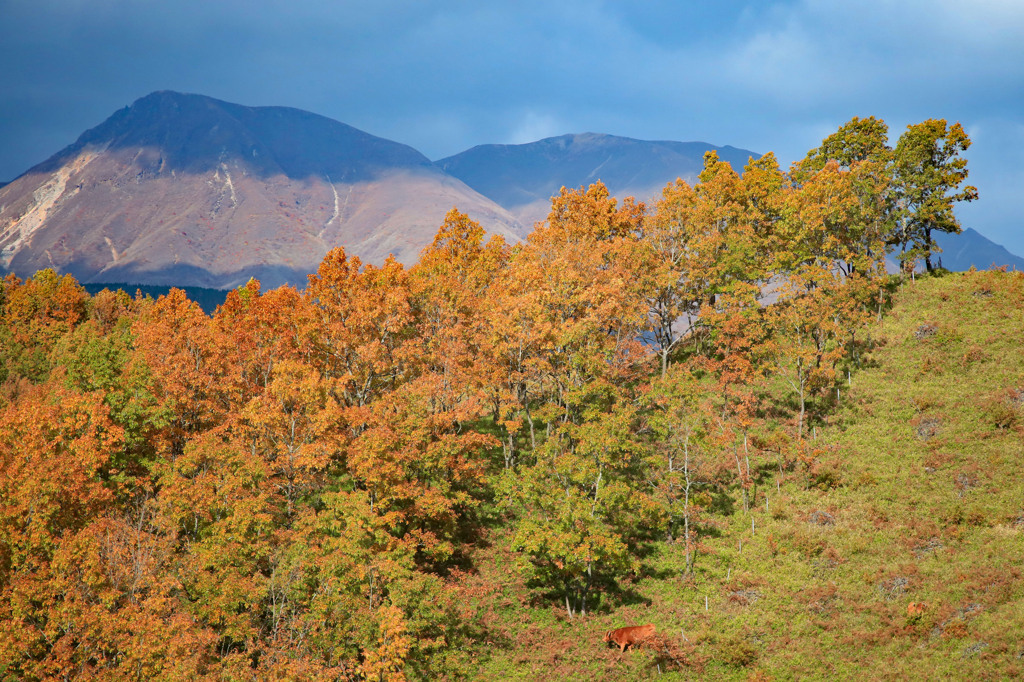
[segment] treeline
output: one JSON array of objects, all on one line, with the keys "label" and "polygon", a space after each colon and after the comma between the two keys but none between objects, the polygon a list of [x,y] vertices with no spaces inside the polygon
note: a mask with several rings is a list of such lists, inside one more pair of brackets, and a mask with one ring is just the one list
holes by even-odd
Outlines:
[{"label": "treeline", "polygon": [[217,307],[224,303],[227,294],[226,290],[187,286],[183,287],[177,287],[154,285],[144,285],[118,282],[116,283],[84,283],[83,286],[89,294],[94,295],[105,289],[113,291],[120,289],[132,294],[155,298],[168,294],[172,288],[181,288],[189,299],[199,304],[204,312],[211,314],[215,311]]},{"label": "treeline", "polygon": [[690,572],[699,561],[702,533],[715,524],[715,496],[730,495],[743,507],[763,467],[815,482],[826,447],[807,435],[856,364],[861,330],[884,306],[886,254],[930,262],[932,231],[957,229],[951,203],[975,196],[959,154],[969,143],[960,126],[932,120],[909,128],[891,150],[881,120],[853,120],[785,173],[770,153],[738,173],[709,152],[699,184],[671,183],[654,206],[613,199],[601,183],[554,196],[549,217],[520,245],[508,246],[453,209],[414,268],[389,260],[378,268],[332,250],[302,292],[287,287],[265,292],[255,280],[231,293],[211,317],[178,289],[156,300],[103,290],[91,297],[71,277],[44,270],[24,282],[8,276],[0,290],[0,670],[7,679],[66,677],[192,679],[198,677],[389,679],[457,677],[469,671],[468,650],[481,634],[463,590],[475,544],[491,525],[502,525],[512,549],[529,559],[531,583],[552,606],[586,614],[621,577],[638,570],[643,547],[663,541],[680,543]]}]

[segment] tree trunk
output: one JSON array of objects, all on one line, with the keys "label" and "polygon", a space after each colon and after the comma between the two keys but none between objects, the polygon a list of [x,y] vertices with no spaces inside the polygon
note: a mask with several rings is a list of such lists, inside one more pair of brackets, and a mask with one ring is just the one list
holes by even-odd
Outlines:
[{"label": "tree trunk", "polygon": [[932,273],[934,270],[931,259],[932,254],[931,243],[931,228],[925,227],[925,259],[926,269],[928,273]]},{"label": "tree trunk", "polygon": [[686,545],[686,574],[691,576],[693,565],[693,553],[692,540],[690,526],[690,492],[693,484],[691,477],[690,462],[688,445],[689,439],[689,434],[687,434],[684,444],[684,473],[685,477],[684,500],[684,534]]},{"label": "tree trunk", "polygon": [[741,463],[738,454],[738,450],[734,445],[734,457],[737,467],[738,478],[741,486],[744,512],[749,512],[748,495],[746,484]]},{"label": "tree trunk", "polygon": [[804,438],[804,430],[806,410],[806,398],[805,394],[806,378],[804,374],[802,366],[798,364],[798,373],[799,393],[800,403],[799,426],[798,432],[801,440]]},{"label": "tree trunk", "polygon": [[750,484],[751,488],[751,498],[750,505],[752,506],[756,504],[756,492],[752,487],[752,479],[750,473],[749,448],[748,443],[748,434],[746,430],[744,430],[744,441],[745,463],[745,468],[746,482]]}]

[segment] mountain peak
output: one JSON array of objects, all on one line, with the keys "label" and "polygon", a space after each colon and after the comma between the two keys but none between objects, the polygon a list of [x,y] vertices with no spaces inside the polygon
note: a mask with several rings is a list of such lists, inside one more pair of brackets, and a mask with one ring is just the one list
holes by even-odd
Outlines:
[{"label": "mountain peak", "polygon": [[515,145],[482,145],[436,162],[439,167],[458,178],[474,189],[507,209],[526,226],[544,218],[550,206],[550,197],[558,194],[561,188],[585,186],[601,180],[616,197],[633,196],[643,201],[655,198],[666,184],[678,177],[694,181],[702,169],[704,152],[715,149],[721,158],[740,170],[750,158],[761,156],[754,152],[700,142],[649,141],[598,133],[586,132],[546,138],[531,143]]},{"label": "mountain peak", "polygon": [[72,145],[43,164],[57,167],[68,158],[88,148],[150,150],[159,156],[161,172],[203,172],[215,169],[230,159],[250,172],[263,178],[281,174],[293,179],[328,177],[339,180],[366,180],[384,169],[430,166],[430,160],[411,147],[366,133],[353,127],[313,113],[286,107],[252,107],[226,102],[205,96],[164,90],[151,93],[115,113],[98,126],[87,131]]},{"label": "mountain peak", "polygon": [[319,115],[288,107],[250,107],[203,96],[164,90],[146,95],[81,135],[76,142],[0,189],[0,268],[26,276],[45,266],[71,273],[83,282],[120,282],[230,288],[257,276],[269,288],[288,282],[302,286],[330,248],[341,246],[364,261],[380,263],[390,254],[410,265],[430,242],[452,205],[470,213],[488,229],[514,242],[523,230],[509,213],[440,170],[416,150]]},{"label": "mountain peak", "polygon": [[[739,170],[755,152],[698,142],[648,141],[592,132],[567,134],[520,145],[482,145],[433,164],[411,147],[378,137],[320,115],[288,107],[248,107],[201,95],[162,90],[145,95],[86,132],[73,144],[9,183],[0,185],[0,270],[27,276],[44,267],[72,274],[84,283],[126,282],[144,284],[232,288],[256,276],[268,289],[287,282],[302,286],[330,248],[341,246],[365,262],[380,263],[391,253],[406,264],[413,264],[453,206],[511,243],[525,236],[525,227],[544,219],[558,190],[603,181],[613,196],[652,200],[677,176],[694,183],[709,149]],[[1010,255],[990,244],[978,251],[980,236],[967,229],[957,242],[943,245],[946,265],[1005,263]]]}]

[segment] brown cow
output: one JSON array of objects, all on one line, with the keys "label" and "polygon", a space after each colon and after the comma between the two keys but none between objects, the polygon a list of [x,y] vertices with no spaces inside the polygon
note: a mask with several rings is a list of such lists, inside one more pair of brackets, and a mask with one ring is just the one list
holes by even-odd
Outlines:
[{"label": "brown cow", "polygon": [[603,639],[604,642],[612,642],[620,647],[620,653],[625,651],[626,648],[631,645],[635,648],[645,640],[655,634],[655,626],[651,624],[641,626],[625,627],[607,632]]}]

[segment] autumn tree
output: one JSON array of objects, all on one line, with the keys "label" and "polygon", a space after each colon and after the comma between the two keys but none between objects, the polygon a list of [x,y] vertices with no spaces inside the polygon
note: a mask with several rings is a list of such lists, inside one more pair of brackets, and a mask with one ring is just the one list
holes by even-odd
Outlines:
[{"label": "autumn tree", "polygon": [[500,273],[508,263],[509,250],[501,237],[493,237],[485,244],[483,227],[454,208],[447,215],[432,243],[422,251],[419,263],[409,271],[416,318],[418,354],[418,374],[436,389],[432,399],[440,410],[450,411],[454,423],[467,423],[479,418],[488,410],[497,423],[510,398],[494,344],[492,321],[486,312],[496,294],[495,289]]},{"label": "autumn tree", "polygon": [[414,318],[408,274],[400,263],[389,257],[382,266],[365,265],[356,257],[349,258],[341,247],[328,253],[315,274],[311,275],[304,296],[313,307],[310,330],[303,340],[308,346],[309,360],[332,386],[331,391],[337,401],[347,407],[362,407],[403,382],[407,378],[410,348],[405,342],[414,334]]},{"label": "autumn tree", "polygon": [[434,398],[443,388],[437,375],[427,375],[398,388],[386,399],[373,404],[367,416],[364,429],[348,448],[348,470],[366,491],[371,512],[387,516],[394,535],[416,547],[420,556],[435,560],[447,560],[454,552],[452,541],[457,532],[461,516],[477,503],[471,492],[478,488],[483,474],[483,450],[496,445],[493,436],[459,428],[459,411],[442,409]]},{"label": "autumn tree", "polygon": [[739,282],[757,282],[765,277],[765,254],[781,206],[777,196],[784,179],[772,154],[751,162],[742,178],[713,151],[706,154],[699,184],[693,187],[681,179],[669,184],[643,224],[641,243],[649,252],[648,259],[654,264],[651,270],[652,286],[648,286],[649,334],[661,362],[661,374],[665,376],[671,356],[686,336],[698,346],[706,336],[706,325],[700,314],[703,307],[714,304],[716,298]]},{"label": "autumn tree", "polygon": [[766,320],[765,310],[759,303],[761,288],[755,283],[739,283],[718,297],[714,305],[706,305],[701,312],[708,330],[704,353],[691,359],[692,368],[708,375],[711,384],[708,399],[713,419],[709,440],[721,455],[731,459],[735,467],[736,481],[741,491],[744,511],[749,511],[753,478],[751,473],[752,433],[756,426],[765,391],[764,380],[777,347]]},{"label": "autumn tree", "polygon": [[923,257],[928,271],[933,271],[932,255],[939,249],[932,238],[933,231],[960,234],[961,228],[953,210],[954,202],[975,200],[978,196],[977,188],[969,185],[961,187],[968,176],[967,160],[960,155],[970,147],[971,141],[959,122],[949,127],[944,119],[930,119],[921,123],[909,125],[898,141],[894,153],[894,168],[893,179],[896,196],[896,219],[898,227],[896,242],[900,247],[900,261]]},{"label": "autumn tree", "polygon": [[173,288],[167,296],[162,296],[152,305],[145,308],[133,323],[137,356],[151,374],[158,407],[171,415],[165,428],[161,429],[156,441],[159,455],[173,458],[182,453],[189,438],[223,423],[231,407],[229,382],[224,380],[229,368],[219,361],[217,342],[209,324],[209,319],[196,303],[189,300],[183,290]]},{"label": "autumn tree", "polygon": [[[639,568],[633,553],[639,529],[653,526],[656,517],[636,484],[641,478],[642,450],[637,438],[635,408],[620,402],[606,405],[592,403],[580,424],[567,423],[552,433],[539,448],[537,463],[521,472],[512,484],[520,516],[516,525],[513,547],[531,557],[534,584],[553,589],[564,601],[569,616],[586,613],[594,606],[591,594],[618,575]],[[606,388],[604,399],[612,401],[613,390]]]},{"label": "autumn tree", "polygon": [[243,286],[228,292],[224,303],[218,307],[211,320],[210,329],[218,349],[217,353],[223,362],[231,365],[227,396],[233,406],[241,406],[262,393],[271,383],[278,364],[287,361],[308,361],[309,351],[306,335],[311,331],[313,310],[306,298],[294,288],[287,286],[264,292],[259,281],[252,279]]},{"label": "autumn tree", "polygon": [[[803,439],[806,424],[807,402],[812,394],[833,384],[837,376],[838,363],[846,353],[844,317],[849,314],[850,299],[845,296],[840,282],[831,279],[826,283],[820,284],[809,290],[791,282],[782,298],[769,310],[769,318],[773,326],[779,349],[776,358],[778,368],[797,396],[798,406],[797,434]],[[810,275],[810,271],[804,271],[803,275]]]},{"label": "autumn tree", "polygon": [[273,510],[262,482],[267,477],[265,462],[250,456],[241,444],[227,441],[222,433],[210,432],[190,438],[180,455],[160,461],[152,469],[158,495],[137,505],[133,514],[137,519],[134,535],[167,553],[155,586],[148,588],[155,599],[162,596],[175,618],[186,618],[211,640],[205,655],[220,658],[222,663],[243,658],[256,649],[265,579],[261,569],[270,554]]},{"label": "autumn tree", "polygon": [[706,278],[708,288],[699,301],[699,323],[690,335],[690,367],[711,377],[714,396],[713,427],[709,433],[710,448],[735,462],[736,480],[742,490],[744,509],[748,508],[749,489],[752,485],[750,435],[760,399],[759,384],[765,373],[765,360],[771,347],[760,303],[764,288],[772,278],[772,255],[778,247],[780,228],[788,209],[785,196],[789,186],[773,155],[749,161],[741,177],[711,151],[705,157],[705,167],[696,190],[698,199],[693,219],[706,244],[713,245],[694,268],[697,274]]},{"label": "autumn tree", "polygon": [[[660,198],[644,222],[641,237],[643,246],[650,251],[654,283],[648,296],[649,320],[649,336],[660,360],[662,377],[667,372],[671,355],[687,332],[695,322],[700,306],[711,293],[699,265],[702,246],[692,216],[697,199],[695,190],[681,178],[665,187]],[[705,247],[712,250],[716,247],[710,244]]]},{"label": "autumn tree", "polygon": [[54,644],[47,657],[35,656],[32,662],[39,677],[53,678],[75,676],[114,679],[128,676],[174,680],[193,680],[208,675],[214,667],[237,674],[248,668],[235,657],[232,667],[214,661],[218,635],[183,608],[182,584],[176,579],[174,537],[162,532],[153,524],[153,508],[145,505],[129,510],[111,510],[76,533],[68,535],[55,553],[46,590],[54,597],[47,614],[55,625],[48,634]]},{"label": "autumn tree", "polygon": [[[809,151],[804,159],[794,164],[790,174],[800,197],[798,210],[817,212],[812,221],[823,224],[813,239],[804,245],[820,257],[829,258],[847,275],[878,270],[893,232],[892,151],[887,142],[888,128],[882,120],[871,117],[865,119],[855,118],[824,139],[820,146]],[[797,216],[797,222],[807,221],[808,215]]]},{"label": "autumn tree", "polygon": [[132,477],[142,488],[146,487],[147,472],[156,457],[155,438],[170,422],[172,411],[159,403],[149,367],[135,354],[136,338],[131,326],[135,312],[125,294],[115,305],[124,306],[116,315],[103,305],[107,298],[98,296],[93,303],[91,317],[61,339],[52,352],[53,363],[63,369],[62,379],[67,387],[83,393],[99,392],[110,411],[111,419],[124,430],[123,449],[114,459],[120,477]]},{"label": "autumn tree", "polygon": [[513,545],[530,556],[537,580],[561,593],[570,614],[587,611],[591,592],[605,579],[631,567],[624,532],[640,503],[630,482],[640,461],[632,427],[635,411],[629,388],[642,374],[643,353],[637,337],[645,322],[643,262],[637,242],[644,208],[628,200],[619,206],[602,184],[592,185],[586,190],[565,190],[553,200],[548,222],[534,231],[526,245],[514,254],[508,269],[510,278],[527,284],[514,289],[520,297],[505,299],[499,312],[514,320],[529,321],[529,353],[522,378],[528,421],[538,421],[544,432],[531,435],[532,463],[506,475],[506,493],[521,519]]},{"label": "autumn tree", "polygon": [[51,583],[54,576],[52,562],[64,542],[113,507],[116,492],[110,482],[113,472],[110,460],[121,447],[122,430],[113,423],[99,393],[81,394],[65,389],[56,376],[47,383],[26,389],[15,402],[0,409],[0,604],[0,642],[0,666],[16,676],[45,676],[37,666],[39,659],[48,659],[59,650],[73,646],[74,636],[64,637],[63,624],[56,612],[62,598]]},{"label": "autumn tree", "polygon": [[87,318],[89,296],[71,275],[59,275],[51,269],[44,269],[23,282],[11,273],[0,285],[3,292],[0,296],[0,380],[22,377],[39,383],[47,377],[52,366],[52,353],[58,341]]},{"label": "autumn tree", "polygon": [[879,287],[876,278],[882,274],[881,240],[877,240],[873,250],[859,252],[858,245],[844,239],[844,230],[860,206],[850,172],[841,170],[835,161],[828,161],[821,170],[789,194],[790,209],[781,229],[790,247],[776,252],[776,263],[780,277],[776,287],[776,302],[766,309],[767,322],[772,330],[774,363],[795,392],[798,404],[797,435],[802,439],[805,431],[808,400],[812,395],[829,388],[837,381],[839,364],[853,349],[857,331],[867,320],[867,292]]},{"label": "autumn tree", "polygon": [[850,121],[840,126],[838,130],[825,138],[819,147],[809,151],[804,159],[795,164],[792,174],[797,183],[802,184],[808,177],[821,170],[828,162],[833,161],[845,170],[851,170],[856,164],[867,162],[886,164],[891,160],[891,150],[888,145],[888,127],[883,120],[872,117],[863,118],[853,117]]}]

